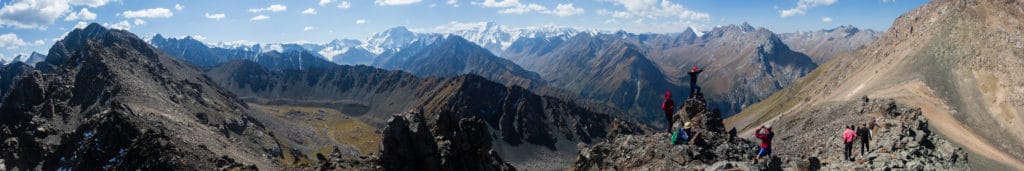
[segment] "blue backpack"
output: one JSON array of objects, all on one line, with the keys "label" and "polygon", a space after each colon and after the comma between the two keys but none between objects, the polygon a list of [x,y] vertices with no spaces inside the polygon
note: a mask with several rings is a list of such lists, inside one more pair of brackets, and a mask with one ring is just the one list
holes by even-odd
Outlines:
[{"label": "blue backpack", "polygon": [[671,143],[674,144],[684,144],[688,141],[689,137],[684,129],[678,129],[678,130],[674,132],[671,138]]}]

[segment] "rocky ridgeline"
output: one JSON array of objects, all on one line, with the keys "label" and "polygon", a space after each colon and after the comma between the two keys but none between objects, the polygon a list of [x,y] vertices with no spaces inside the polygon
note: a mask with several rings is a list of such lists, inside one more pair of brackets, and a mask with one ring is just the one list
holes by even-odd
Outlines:
[{"label": "rocky ridgeline", "polygon": [[491,149],[492,144],[489,131],[485,122],[477,118],[463,118],[459,120],[457,125],[438,127],[447,129],[429,128],[424,115],[420,112],[407,112],[402,114],[394,115],[388,122],[383,132],[382,149],[379,156],[361,157],[357,159],[344,159],[337,149],[328,157],[321,155],[317,155],[321,162],[319,170],[345,170],[349,169],[370,170],[499,170],[516,170],[513,166],[502,160],[495,151]]},{"label": "rocky ridgeline", "polygon": [[[723,170],[778,170],[787,169],[810,170],[843,170],[858,169],[881,170],[897,169],[918,170],[968,170],[966,152],[936,135],[928,127],[928,122],[921,114],[920,109],[901,107],[891,100],[853,102],[799,115],[781,118],[773,123],[776,134],[773,142],[774,158],[754,165],[752,159],[757,149],[757,139],[734,138],[723,126],[718,112],[709,108],[701,95],[685,100],[682,110],[676,116],[675,128],[681,128],[683,123],[688,120],[694,124],[696,139],[688,145],[670,145],[670,134],[662,131],[652,134],[620,134],[609,137],[608,141],[597,143],[589,147],[582,147],[575,163],[575,170],[693,170],[700,169]],[[855,161],[843,161],[840,132],[843,125],[866,123],[875,116],[879,125],[871,142],[871,150],[865,155],[859,155],[859,144],[855,145]],[[750,135],[739,135],[746,138]]]},{"label": "rocky ridgeline", "polygon": [[[930,129],[928,120],[923,116],[920,109],[901,105],[893,100],[864,98],[860,101],[828,106],[802,114],[784,117],[775,122],[776,137],[775,150],[786,162],[797,168],[820,168],[826,170],[842,170],[857,169],[880,170],[896,169],[915,170],[968,170],[968,157],[966,151],[942,138]],[[862,156],[860,152],[860,140],[855,140],[853,161],[844,161],[840,134],[843,126],[856,124],[860,126],[871,121],[874,118],[878,126],[873,131],[868,151]]]},{"label": "rocky ridgeline", "polygon": [[[757,148],[757,144],[752,141],[733,137],[724,129],[719,111],[709,109],[703,95],[698,94],[694,97],[686,100],[683,107],[675,116],[674,128],[681,128],[686,121],[692,122],[695,135],[695,139],[687,145],[671,145],[670,140],[672,135],[661,130],[656,133],[643,135],[635,134],[622,134],[609,137],[608,141],[597,143],[589,147],[581,147],[580,154],[575,163],[576,170],[689,170],[709,168],[724,169],[754,169],[754,166],[750,164],[753,151]],[[613,132],[620,132],[613,128]]]}]

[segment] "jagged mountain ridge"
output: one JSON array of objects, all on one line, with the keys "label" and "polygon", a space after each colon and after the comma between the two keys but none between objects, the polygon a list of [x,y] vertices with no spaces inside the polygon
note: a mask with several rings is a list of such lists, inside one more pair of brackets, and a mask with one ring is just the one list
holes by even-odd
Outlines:
[{"label": "jagged mountain ridge", "polygon": [[127,31],[107,29],[94,22],[83,29],[75,29],[52,47],[45,61],[37,65],[39,69],[21,79],[0,106],[2,116],[0,137],[4,137],[6,143],[0,146],[1,155],[9,169],[14,168],[55,170],[71,168],[82,169],[165,169],[205,168],[238,169],[243,167],[273,169],[271,158],[280,156],[280,148],[268,131],[246,113],[246,106],[190,65],[172,58]]},{"label": "jagged mountain ridge", "polygon": [[826,29],[810,32],[784,33],[778,35],[791,49],[808,55],[817,64],[822,64],[838,54],[853,51],[863,47],[877,40],[883,33],[869,29],[860,29],[851,25],[845,25],[831,29]]},{"label": "jagged mountain ridge", "polygon": [[234,60],[250,60],[269,68],[277,70],[288,69],[302,69],[326,67],[332,64],[314,52],[308,51],[298,45],[291,44],[279,45],[289,48],[282,48],[266,51],[259,45],[254,45],[249,47],[231,48],[210,47],[203,43],[190,37],[186,37],[181,39],[175,38],[166,38],[157,33],[149,42],[154,46],[169,54],[192,64],[198,67],[205,68],[211,67]]},{"label": "jagged mountain ridge", "polygon": [[545,82],[538,74],[524,69],[512,62],[495,56],[485,49],[458,36],[452,35],[424,35],[423,37],[397,51],[389,51],[377,57],[373,65],[385,69],[394,69],[409,72],[422,77],[430,76],[441,77],[450,77],[462,74],[476,74],[507,85],[517,85],[526,88],[533,88],[543,86]]},{"label": "jagged mountain ridge", "polygon": [[839,101],[849,101],[860,97],[881,98],[893,98],[900,102],[922,108],[924,115],[935,129],[955,143],[965,148],[980,159],[988,160],[989,166],[974,166],[982,169],[1009,168],[1024,169],[1022,125],[1019,105],[1024,99],[1013,92],[1021,86],[1021,63],[1020,56],[1024,56],[1021,21],[1024,11],[1024,5],[1017,1],[982,0],[976,1],[956,1],[938,0],[929,3],[906,13],[895,20],[892,27],[877,41],[863,49],[834,58],[793,86],[782,91],[729,120],[732,125],[742,128],[792,114],[814,110],[823,104]]},{"label": "jagged mountain ridge", "polygon": [[[567,40],[538,38],[523,38],[516,41],[505,53],[505,57],[519,64],[525,68],[539,73],[553,87],[563,89],[579,96],[596,100],[610,104],[622,110],[629,111],[630,115],[621,117],[646,123],[664,126],[666,124],[653,121],[662,119],[664,115],[659,113],[659,105],[665,91],[681,90],[666,80],[666,76],[659,70],[656,64],[645,57],[640,48],[612,35],[602,35],[579,34]],[[684,93],[676,91],[675,97],[684,97]]]}]

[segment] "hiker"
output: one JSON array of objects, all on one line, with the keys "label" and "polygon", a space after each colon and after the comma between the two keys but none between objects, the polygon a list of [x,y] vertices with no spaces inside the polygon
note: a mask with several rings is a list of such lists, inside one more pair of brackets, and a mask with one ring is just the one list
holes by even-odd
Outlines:
[{"label": "hiker", "polygon": [[755,137],[761,140],[760,148],[755,158],[754,164],[756,164],[763,156],[767,156],[771,155],[771,141],[774,136],[774,131],[773,133],[772,129],[770,125],[767,126],[763,125],[755,131]]},{"label": "hiker", "polygon": [[845,127],[846,128],[843,133],[842,136],[843,136],[844,150],[845,159],[848,160],[852,161],[851,158],[851,154],[853,142],[856,137],[856,133],[853,130],[854,125],[850,125]]},{"label": "hiker", "polygon": [[729,140],[731,141],[736,137],[737,133],[737,131],[735,127],[732,127],[732,129],[728,131],[729,136]]},{"label": "hiker", "polygon": [[671,98],[671,93],[670,91],[666,91],[664,97],[664,101],[662,105],[662,108],[665,113],[665,117],[667,118],[668,122],[668,129],[667,129],[671,134],[673,123],[673,115],[675,108],[674,102]]},{"label": "hiker", "polygon": [[673,133],[672,140],[672,144],[689,144],[690,140],[692,140],[696,138],[696,136],[692,130],[692,126],[690,122],[686,122],[682,128]]},{"label": "hiker", "polygon": [[690,97],[692,97],[695,93],[699,93],[701,89],[697,84],[697,80],[698,74],[699,74],[704,71],[696,66],[695,65],[689,73],[688,71],[688,74],[690,78]]},{"label": "hiker", "polygon": [[[690,122],[685,122],[684,127],[684,131],[689,135],[689,139],[687,139],[687,142],[689,142],[689,140],[693,140],[697,138],[700,134],[694,131],[693,128],[692,123]],[[685,141],[684,144],[686,144]]]},{"label": "hiker", "polygon": [[869,145],[870,135],[870,131],[868,127],[868,124],[864,124],[863,126],[858,129],[857,129],[856,133],[859,138],[860,138],[861,150],[861,155],[865,155],[865,151],[870,151]]}]

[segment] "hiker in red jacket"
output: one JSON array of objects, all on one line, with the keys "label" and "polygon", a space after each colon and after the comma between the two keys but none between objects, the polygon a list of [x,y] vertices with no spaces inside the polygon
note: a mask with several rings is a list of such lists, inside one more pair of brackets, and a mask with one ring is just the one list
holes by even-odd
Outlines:
[{"label": "hiker in red jacket", "polygon": [[770,125],[768,126],[763,125],[755,131],[755,137],[761,140],[760,148],[755,158],[754,164],[755,162],[755,164],[759,161],[761,157],[771,155],[771,141],[774,136],[774,133]]},{"label": "hiker in red jacket", "polygon": [[845,159],[847,160],[851,160],[851,153],[854,139],[857,137],[856,132],[853,130],[854,126],[850,125],[851,126],[847,126],[842,135],[843,136],[844,150]]},{"label": "hiker in red jacket", "polygon": [[668,132],[671,133],[672,131],[673,119],[673,115],[675,108],[674,102],[671,98],[671,92],[666,90],[664,98],[665,99],[662,105],[662,108],[668,121]]}]

